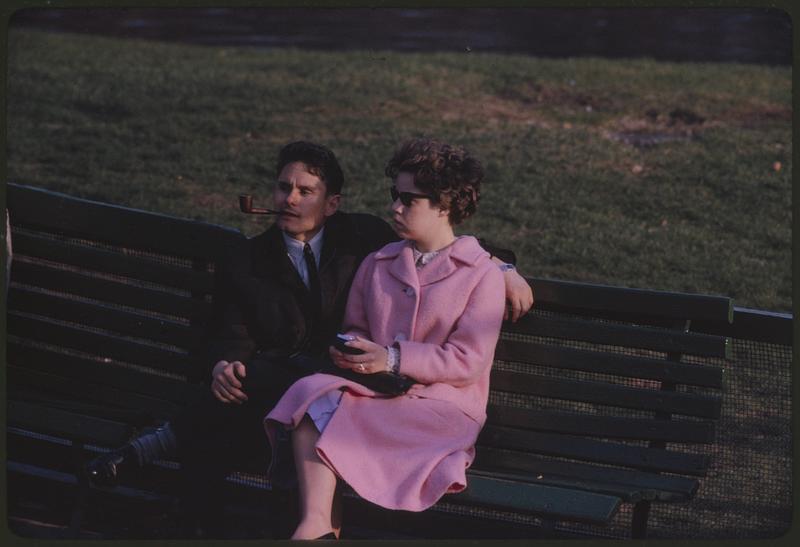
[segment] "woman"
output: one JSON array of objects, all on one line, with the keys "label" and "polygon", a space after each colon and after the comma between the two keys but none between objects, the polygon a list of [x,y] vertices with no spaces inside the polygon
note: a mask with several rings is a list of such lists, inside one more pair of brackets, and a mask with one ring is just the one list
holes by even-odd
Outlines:
[{"label": "woman", "polygon": [[367,375],[392,369],[416,381],[405,395],[389,398],[356,383],[331,375],[317,374],[301,379],[291,387],[264,421],[273,448],[280,428],[290,429],[300,491],[301,519],[292,539],[336,538],[341,520],[335,495],[338,478],[350,485],[361,497],[386,508],[420,511],[432,506],[442,495],[466,488],[465,471],[474,458],[474,444],[486,417],[490,368],[503,317],[504,285],[502,273],[473,237],[455,237],[454,226],[475,212],[483,171],[479,162],[461,149],[431,140],[412,140],[401,147],[387,165],[386,174],[393,180],[391,208],[395,230],[405,241],[390,244],[365,259],[355,277],[348,299],[343,330],[355,339],[345,344],[364,351],[355,356],[330,348],[331,357],[337,366]]}]

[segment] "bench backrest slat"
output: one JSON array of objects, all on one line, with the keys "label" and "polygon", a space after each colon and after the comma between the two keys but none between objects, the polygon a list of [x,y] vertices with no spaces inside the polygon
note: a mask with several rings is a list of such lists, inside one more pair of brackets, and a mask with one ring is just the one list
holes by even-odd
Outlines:
[{"label": "bench backrest slat", "polygon": [[655,393],[650,389],[642,389],[601,382],[558,378],[539,375],[525,374],[502,370],[493,370],[491,378],[492,390],[535,395],[543,397],[588,403],[594,403],[623,408],[675,413],[684,415],[711,418],[718,418],[720,414],[721,402],[718,397],[707,395],[665,391]]},{"label": "bench backrest slat", "polygon": [[549,345],[540,343],[501,339],[498,343],[494,359],[540,365],[554,368],[616,375],[621,377],[645,379],[716,388],[722,388],[722,368],[707,365],[678,363],[650,357],[641,357]]},{"label": "bench backrest slat", "polygon": [[190,348],[197,338],[188,324],[165,318],[160,318],[130,311],[64,297],[33,290],[14,287],[9,293],[9,309],[24,309],[28,313],[37,313],[51,318],[109,331],[121,334],[134,333],[140,338],[183,348]]},{"label": "bench backrest slat", "polygon": [[207,272],[202,272],[176,266],[141,257],[126,255],[120,252],[97,248],[82,244],[61,241],[23,232],[15,232],[13,236],[14,252],[24,256],[34,257],[78,267],[85,271],[97,272],[189,290],[208,292],[213,291],[213,275]]},{"label": "bench backrest slat", "polygon": [[[106,241],[119,245],[168,254],[177,253],[182,256],[189,256],[214,261],[219,255],[219,247],[215,243],[228,232],[227,237],[242,237],[238,232],[205,222],[191,221],[170,216],[77,198],[51,191],[13,183],[8,183],[6,193],[13,225],[47,230],[79,238],[84,236],[90,239],[101,237]],[[236,198],[232,195],[231,207],[237,207]]]},{"label": "bench backrest slat", "polygon": [[642,470],[678,473],[703,476],[707,470],[708,457],[704,455],[677,452],[596,440],[584,437],[523,431],[486,424],[480,435],[477,447],[484,445],[512,450],[530,451],[541,454],[601,463],[626,466]]},{"label": "bench backrest slat", "polygon": [[184,380],[161,375],[150,374],[111,362],[105,362],[63,353],[63,352],[27,346],[11,340],[8,345],[7,351],[8,361],[26,369],[77,379],[98,386],[107,386],[124,389],[136,393],[173,402],[177,404],[184,404],[188,401],[189,387]]},{"label": "bench backrest slat", "polygon": [[554,338],[582,341],[606,345],[646,349],[667,352],[675,351],[693,355],[724,358],[729,356],[730,351],[727,339],[723,337],[673,331],[665,329],[635,327],[626,325],[576,319],[565,319],[532,315],[528,315],[515,323],[506,325],[505,330],[509,332]]},{"label": "bench backrest slat", "polygon": [[558,432],[568,434],[601,437],[615,439],[629,439],[674,442],[709,443],[714,441],[714,425],[703,421],[664,421],[657,423],[648,418],[630,418],[611,416],[600,416],[504,406],[491,404],[487,413],[492,424],[546,432]]},{"label": "bench backrest slat", "polygon": [[706,320],[731,322],[733,318],[733,303],[729,298],[706,295],[681,293],[644,289],[629,288],[533,277],[529,280],[536,289],[536,300],[538,309],[581,314],[638,322],[642,324],[666,325],[670,322],[687,320],[694,321]]},{"label": "bench backrest slat", "polygon": [[184,375],[188,373],[189,358],[186,353],[153,346],[105,333],[88,331],[82,328],[60,324],[44,320],[20,315],[10,311],[8,318],[8,333],[15,336],[90,354],[102,358],[109,358],[124,362]]},{"label": "bench backrest slat", "polygon": [[109,303],[189,319],[190,323],[204,323],[210,315],[212,306],[210,302],[174,291],[170,292],[102,278],[88,274],[56,268],[51,265],[32,263],[16,255],[12,267],[15,280],[26,285]]},{"label": "bench backrest slat", "polygon": [[79,379],[44,373],[10,365],[7,369],[8,381],[16,386],[31,387],[53,396],[62,398],[77,399],[82,402],[97,403],[99,417],[105,417],[105,407],[119,407],[129,409],[141,409],[149,415],[165,418],[174,416],[180,408],[177,404],[145,395],[133,393],[123,387],[116,388],[105,385],[101,386]]},{"label": "bench backrest slat", "polygon": [[9,400],[7,409],[9,425],[37,432],[88,443],[109,446],[118,446],[127,440],[133,428],[123,423],[78,413],[16,400]]}]

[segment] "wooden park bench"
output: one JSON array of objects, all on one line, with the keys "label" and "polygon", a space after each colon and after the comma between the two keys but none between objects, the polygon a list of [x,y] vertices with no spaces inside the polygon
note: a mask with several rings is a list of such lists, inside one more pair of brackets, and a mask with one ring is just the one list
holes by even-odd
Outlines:
[{"label": "wooden park bench", "polygon": [[[497,349],[487,423],[478,441],[476,461],[468,473],[468,488],[422,513],[389,512],[348,494],[345,499],[345,533],[348,537],[501,538],[568,536],[580,533],[570,525],[607,527],[626,503],[627,536],[645,538],[651,504],[691,501],[709,468],[716,423],[720,415],[724,360],[729,357],[729,340],[722,336],[691,332],[692,322],[730,322],[733,304],[726,298],[622,288],[531,278],[536,294],[536,308],[516,324],[506,323]],[[90,488],[78,471],[86,460],[104,450],[121,445],[143,427],[168,419],[199,386],[195,351],[208,323],[213,296],[214,262],[223,248],[244,235],[228,228],[70,197],[39,189],[9,183],[7,193],[14,251],[7,320],[7,453],[9,516],[16,533],[42,533],[33,522],[46,522],[75,537],[87,537],[103,523],[115,527],[111,537],[149,537],[137,517],[168,514],[174,499],[178,462],[158,462],[114,488]],[[256,522],[285,501],[260,474],[264,462],[254,462],[229,478],[231,506],[236,514]]]}]

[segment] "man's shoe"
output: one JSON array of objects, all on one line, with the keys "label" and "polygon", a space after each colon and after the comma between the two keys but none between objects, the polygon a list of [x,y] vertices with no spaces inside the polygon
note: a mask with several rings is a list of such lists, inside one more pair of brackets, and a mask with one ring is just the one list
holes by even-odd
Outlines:
[{"label": "man's shoe", "polygon": [[135,452],[132,446],[128,445],[123,447],[98,456],[86,464],[85,468],[85,472],[91,484],[95,486],[99,486],[112,487],[117,485],[120,473],[124,474],[126,469],[137,466]]}]

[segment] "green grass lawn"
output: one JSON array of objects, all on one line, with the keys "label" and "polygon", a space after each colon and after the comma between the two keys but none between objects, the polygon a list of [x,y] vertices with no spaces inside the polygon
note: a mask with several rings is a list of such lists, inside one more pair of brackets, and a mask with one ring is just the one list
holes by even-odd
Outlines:
[{"label": "green grass lawn", "polygon": [[252,191],[265,206],[279,146],[294,139],[310,139],[330,146],[341,159],[346,176],[344,209],[385,214],[389,198],[383,168],[398,143],[412,136],[433,136],[465,146],[483,160],[487,173],[479,215],[462,225],[462,233],[476,233],[516,250],[525,275],[638,287],[727,295],[739,305],[781,311],[791,310],[791,68],[720,63],[702,64],[628,60],[580,59],[548,60],[516,55],[461,53],[325,52],[194,46],[15,30],[9,33],[8,63],[7,179],[79,196],[233,226],[254,235],[264,221],[237,213],[237,194]]}]

